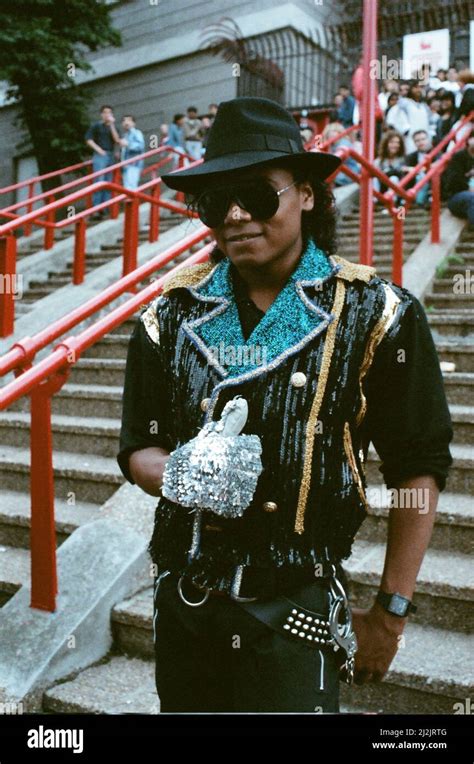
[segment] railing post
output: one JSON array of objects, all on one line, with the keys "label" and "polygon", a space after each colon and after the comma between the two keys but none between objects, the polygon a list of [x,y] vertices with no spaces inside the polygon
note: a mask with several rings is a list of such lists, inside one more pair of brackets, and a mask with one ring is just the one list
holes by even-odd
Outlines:
[{"label": "railing post", "polygon": [[431,243],[439,243],[440,241],[440,173],[435,173],[431,180],[432,203],[431,208]]},{"label": "railing post", "polygon": [[4,338],[10,336],[14,330],[14,293],[16,286],[16,265],[17,243],[16,236],[9,234],[0,238],[0,337]]},{"label": "railing post", "polygon": [[125,201],[124,229],[123,246],[123,266],[122,277],[136,269],[137,265],[138,235],[139,209],[139,201],[137,197]]},{"label": "railing post", "polygon": [[[35,182],[34,180],[28,184],[28,201],[34,196],[34,190]],[[32,222],[27,222],[24,227],[24,236],[30,236],[32,231]],[[33,204],[29,201],[26,207],[27,214],[33,211]]]},{"label": "railing post", "polygon": [[151,196],[154,201],[150,203],[149,232],[149,242],[154,242],[158,240],[159,236],[160,214],[160,207],[158,203],[160,198],[160,185],[156,184],[151,190]]},{"label": "railing post", "polygon": [[[375,150],[375,108],[376,86],[375,78],[371,76],[372,68],[372,62],[376,60],[377,52],[377,0],[364,0],[363,7],[363,66],[364,84],[361,108],[363,138],[363,154],[367,161],[373,162]],[[373,258],[373,191],[372,178],[368,170],[362,166],[361,171],[360,206],[361,211],[360,222],[360,243],[359,258],[361,263],[371,265]]]},{"label": "railing post", "polygon": [[31,468],[30,478],[31,498],[31,607],[53,612],[56,608],[57,580],[56,555],[56,539],[54,509],[54,480],[52,450],[51,405],[51,396],[63,386],[69,374],[69,369],[54,374],[50,379],[38,385],[31,393],[31,432],[30,436]]},{"label": "railing post", "polygon": [[85,218],[80,218],[75,225],[74,251],[73,274],[73,284],[78,285],[83,283],[85,275],[85,252],[86,230],[86,222]]},{"label": "railing post", "polygon": [[[49,226],[45,228],[44,241],[44,249],[48,250],[52,248],[54,244],[55,229]],[[46,222],[55,224],[55,210],[50,210],[46,216]],[[55,202],[55,197],[56,196],[52,195],[47,197],[46,203],[49,204]]]},{"label": "railing post", "polygon": [[392,281],[397,285],[402,286],[403,274],[403,244],[404,230],[405,208],[400,206],[393,216],[393,224],[394,228],[393,243],[392,276]]},{"label": "railing post", "polygon": [[[176,201],[181,202],[179,203],[184,203],[185,199],[185,196],[183,191],[178,191],[175,197]],[[180,153],[178,160],[178,168],[176,169],[181,169],[184,165],[185,157],[181,154]]]},{"label": "railing post", "polygon": [[[119,167],[113,170],[112,177],[112,182],[120,186],[121,182],[121,172]],[[110,215],[111,219],[117,219],[119,212],[119,203],[111,204],[110,211]],[[112,197],[117,195],[114,188],[112,191]]]}]

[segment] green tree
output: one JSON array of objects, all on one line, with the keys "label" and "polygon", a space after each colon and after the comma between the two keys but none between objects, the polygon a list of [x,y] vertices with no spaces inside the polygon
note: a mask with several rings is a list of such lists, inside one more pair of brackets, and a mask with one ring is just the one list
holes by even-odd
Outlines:
[{"label": "green tree", "polygon": [[108,45],[121,45],[120,33],[111,26],[110,9],[103,0],[0,0],[0,79],[8,83],[7,96],[17,100],[20,111],[19,122],[27,131],[27,141],[21,145],[32,147],[41,174],[81,161],[84,157],[84,133],[87,126],[87,96],[76,83],[77,70],[87,71],[93,68],[86,59],[87,53]]}]

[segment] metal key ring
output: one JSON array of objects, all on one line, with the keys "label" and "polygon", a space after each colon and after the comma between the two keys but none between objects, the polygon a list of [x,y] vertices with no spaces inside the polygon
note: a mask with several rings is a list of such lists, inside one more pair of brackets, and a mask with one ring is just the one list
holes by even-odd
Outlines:
[{"label": "metal key ring", "polygon": [[191,602],[186,599],[183,593],[182,588],[182,581],[185,576],[181,576],[178,582],[177,586],[179,594],[184,603],[192,607],[197,607],[203,605],[208,600],[210,592],[210,588],[206,588],[206,592],[204,597],[202,601],[198,602]]}]

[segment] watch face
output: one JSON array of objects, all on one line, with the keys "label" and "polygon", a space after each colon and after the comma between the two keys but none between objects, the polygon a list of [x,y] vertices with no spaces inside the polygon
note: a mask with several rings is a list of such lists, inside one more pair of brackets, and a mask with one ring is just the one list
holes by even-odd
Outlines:
[{"label": "watch face", "polygon": [[402,615],[402,616],[406,614],[407,606],[407,600],[399,595],[394,594],[391,599],[389,607],[390,611],[398,615]]}]

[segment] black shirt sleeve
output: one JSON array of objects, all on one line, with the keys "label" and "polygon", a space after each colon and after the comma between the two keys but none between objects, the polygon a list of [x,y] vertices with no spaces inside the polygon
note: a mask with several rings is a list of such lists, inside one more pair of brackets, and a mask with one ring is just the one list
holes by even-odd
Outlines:
[{"label": "black shirt sleeve", "polygon": [[448,446],[454,435],[438,357],[425,312],[420,302],[405,290],[411,301],[393,332],[389,331],[378,347],[364,386],[367,400],[367,409],[364,425],[367,442],[372,441],[382,463],[380,469],[388,488],[395,488],[400,482],[417,476],[431,475],[435,478],[440,490],[444,489],[449,467],[453,461]]},{"label": "black shirt sleeve", "polygon": [[169,410],[165,363],[161,346],[150,339],[142,321],[138,320],[129,341],[126,364],[119,452],[116,459],[125,478],[134,485],[129,469],[129,456],[134,451],[150,447],[161,447],[169,451],[173,449],[168,429],[167,413]]}]

